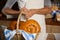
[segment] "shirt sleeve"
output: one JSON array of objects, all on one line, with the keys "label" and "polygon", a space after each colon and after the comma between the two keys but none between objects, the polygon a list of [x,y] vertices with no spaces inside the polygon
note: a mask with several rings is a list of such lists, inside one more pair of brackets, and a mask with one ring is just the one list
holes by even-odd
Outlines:
[{"label": "shirt sleeve", "polygon": [[5,5],[2,10],[2,11],[5,15],[4,9],[7,8],[12,8],[12,7],[15,3],[17,0],[7,0],[6,4]]},{"label": "shirt sleeve", "polygon": [[19,8],[20,9],[24,7],[26,3],[26,0],[18,0],[18,4]]},{"label": "shirt sleeve", "polygon": [[17,0],[7,0],[6,4],[5,4],[4,8],[8,8],[6,7],[11,8],[12,8],[12,7],[15,3]]},{"label": "shirt sleeve", "polygon": [[44,6],[47,6],[51,7],[51,0],[44,0]]}]

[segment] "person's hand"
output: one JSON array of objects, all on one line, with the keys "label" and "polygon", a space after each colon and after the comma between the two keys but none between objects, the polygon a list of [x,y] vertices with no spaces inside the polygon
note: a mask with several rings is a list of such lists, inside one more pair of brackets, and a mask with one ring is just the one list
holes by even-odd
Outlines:
[{"label": "person's hand", "polygon": [[25,14],[26,18],[29,18],[35,14],[35,10],[33,9],[28,10],[28,13]]},{"label": "person's hand", "polygon": [[51,13],[52,11],[52,7],[46,7],[48,6],[44,7],[44,9],[41,9],[44,11],[46,12],[43,12],[45,15]]},{"label": "person's hand", "polygon": [[24,7],[20,10],[23,15],[27,18],[30,16],[28,16],[29,10],[26,8]]},{"label": "person's hand", "polygon": [[25,16],[26,18],[30,18],[35,12],[35,10],[33,9],[28,10],[28,9],[24,7],[24,8],[21,9],[21,11]]},{"label": "person's hand", "polygon": [[20,10],[21,13],[26,14],[28,13],[28,9],[24,7]]}]

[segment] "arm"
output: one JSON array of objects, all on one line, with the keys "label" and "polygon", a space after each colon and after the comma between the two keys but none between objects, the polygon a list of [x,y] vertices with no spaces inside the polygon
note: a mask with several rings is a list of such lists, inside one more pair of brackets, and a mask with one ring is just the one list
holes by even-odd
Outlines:
[{"label": "arm", "polygon": [[3,13],[6,14],[15,14],[12,12],[16,12],[11,9],[12,7],[15,3],[16,2],[18,1],[16,0],[7,0],[7,1],[3,9],[2,10]]},{"label": "arm", "polygon": [[40,14],[44,15],[50,13],[51,13],[52,9],[53,8],[45,7],[41,9],[32,9],[28,10],[27,8],[24,8],[24,12],[23,15],[24,13],[27,18],[28,18],[35,14]]},{"label": "arm", "polygon": [[50,13],[51,13],[52,9],[51,11],[51,8],[47,7],[45,7],[41,9],[37,9],[33,10],[36,12],[33,13],[43,14],[44,15]]},{"label": "arm", "polygon": [[9,14],[19,14],[19,11],[14,10],[9,8],[5,8],[4,11],[4,13]]}]

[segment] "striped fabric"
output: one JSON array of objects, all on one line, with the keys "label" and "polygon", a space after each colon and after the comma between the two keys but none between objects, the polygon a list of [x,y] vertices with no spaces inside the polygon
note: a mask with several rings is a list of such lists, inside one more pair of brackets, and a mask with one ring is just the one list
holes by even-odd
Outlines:
[{"label": "striped fabric", "polygon": [[[16,34],[16,30],[10,31],[12,30],[5,29],[4,33],[6,38],[6,40],[11,40],[14,36]],[[25,39],[26,40],[34,40],[36,34],[29,34],[22,30],[19,30],[19,31],[23,36]]]},{"label": "striped fabric", "polygon": [[37,34],[29,34],[23,31],[21,32],[23,36],[25,39],[26,40],[34,40],[34,39],[36,35]]},{"label": "striped fabric", "polygon": [[4,32],[6,39],[7,40],[11,40],[11,38],[13,38],[16,33],[15,29],[14,31],[12,31],[7,29],[6,28]]},{"label": "striped fabric", "polygon": [[56,18],[56,14],[58,14],[59,13],[60,15],[60,10],[53,10],[52,13],[53,18],[51,19],[55,19]]}]

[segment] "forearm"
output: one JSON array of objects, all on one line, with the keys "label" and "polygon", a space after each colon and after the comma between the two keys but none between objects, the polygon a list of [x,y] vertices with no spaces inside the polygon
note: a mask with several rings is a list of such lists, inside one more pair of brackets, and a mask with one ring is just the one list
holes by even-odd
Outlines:
[{"label": "forearm", "polygon": [[14,9],[5,8],[3,11],[4,13],[9,14],[19,14],[19,11],[13,10]]},{"label": "forearm", "polygon": [[50,9],[52,8],[46,7],[41,9],[37,9],[33,10],[35,11],[35,13],[46,15],[45,14],[51,13],[52,10]]}]

